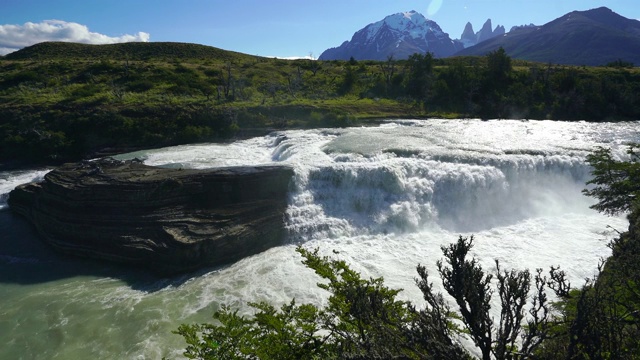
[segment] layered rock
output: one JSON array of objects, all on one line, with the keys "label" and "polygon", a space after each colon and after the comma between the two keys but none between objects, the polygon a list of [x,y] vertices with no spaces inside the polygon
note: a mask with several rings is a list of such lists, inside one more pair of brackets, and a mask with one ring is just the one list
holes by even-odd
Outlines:
[{"label": "layered rock", "polygon": [[225,264],[281,244],[285,238],[284,215],[287,204],[288,185],[294,171],[284,166],[238,167],[203,170],[158,168],[145,165],[138,161],[117,161],[110,158],[98,161],[66,164],[47,174],[43,182],[21,185],[11,192],[8,201],[12,210],[28,218],[47,242],[62,252],[145,266],[159,273],[168,274],[192,270],[204,266]]}]

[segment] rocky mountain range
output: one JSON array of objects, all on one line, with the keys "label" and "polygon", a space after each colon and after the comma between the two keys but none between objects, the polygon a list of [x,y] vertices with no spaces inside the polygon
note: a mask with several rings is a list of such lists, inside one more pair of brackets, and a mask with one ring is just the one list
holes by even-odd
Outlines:
[{"label": "rocky mountain range", "polygon": [[451,39],[448,34],[444,32],[436,22],[427,19],[421,14],[415,11],[409,11],[390,15],[379,21],[368,25],[354,34],[350,41],[346,41],[338,47],[327,49],[320,55],[319,60],[347,60],[352,57],[357,60],[385,60],[390,56],[396,59],[404,59],[415,53],[422,53],[431,52],[436,57],[448,57],[464,48],[461,42]]},{"label": "rocky mountain range", "polygon": [[347,60],[352,57],[357,60],[385,60],[392,56],[396,59],[404,59],[415,53],[431,52],[436,58],[471,55],[482,56],[501,47],[513,58],[548,63],[579,65],[602,65],[619,59],[636,65],[640,64],[640,21],[626,18],[605,7],[583,11],[574,11],[541,26],[531,24],[512,27],[508,33],[502,25],[493,29],[491,19],[487,20],[479,31],[475,32],[471,23],[467,23],[459,39],[452,39],[434,21],[426,19],[423,15],[415,11],[393,14],[356,32],[350,40],[337,47],[328,49],[321,54],[319,60]]},{"label": "rocky mountain range", "polygon": [[514,27],[504,36],[496,37],[461,51],[455,55],[484,55],[501,47],[505,50],[508,55],[514,58],[547,63],[578,65],[603,65],[620,59],[640,66],[640,21],[626,18],[605,7],[584,11],[574,11],[541,26],[532,26]]}]

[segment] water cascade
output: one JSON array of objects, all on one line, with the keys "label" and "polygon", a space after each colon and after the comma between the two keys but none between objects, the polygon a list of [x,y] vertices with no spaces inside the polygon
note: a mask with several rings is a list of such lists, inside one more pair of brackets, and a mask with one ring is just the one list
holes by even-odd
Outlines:
[{"label": "water cascade", "polygon": [[532,121],[429,120],[425,121],[395,120],[376,127],[285,131],[229,144],[201,144],[180,146],[119,155],[121,159],[140,158],[150,165],[191,168],[284,163],[295,167],[286,221],[290,243],[220,268],[213,268],[164,280],[112,264],[60,256],[38,241],[31,226],[5,209],[7,193],[16,185],[43,177],[47,170],[0,173],[0,328],[0,358],[62,359],[73,358],[141,358],[180,357],[183,339],[171,333],[180,323],[209,321],[211,315],[223,302],[249,313],[246,302],[266,300],[278,306],[295,297],[298,302],[325,303],[327,294],[314,286],[319,279],[302,265],[294,247],[302,245],[345,260],[366,276],[384,276],[387,285],[404,289],[400,296],[421,305],[423,297],[413,283],[417,263],[428,266],[437,286],[435,262],[442,257],[440,247],[456,240],[459,234],[476,236],[475,254],[486,269],[492,269],[497,258],[505,268],[532,269],[560,265],[577,285],[594,273],[600,258],[608,255],[607,242],[627,225],[624,217],[606,217],[588,208],[594,201],[580,194],[591,174],[583,159],[596,146],[612,147],[616,156],[625,157],[625,143],[640,140],[640,130],[635,123],[603,123]]}]

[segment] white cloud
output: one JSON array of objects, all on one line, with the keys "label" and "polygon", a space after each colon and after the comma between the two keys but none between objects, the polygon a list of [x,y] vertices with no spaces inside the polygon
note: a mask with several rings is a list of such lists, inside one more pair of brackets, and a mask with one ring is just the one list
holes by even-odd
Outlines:
[{"label": "white cloud", "polygon": [[88,27],[77,23],[58,20],[47,20],[37,23],[28,22],[22,25],[0,25],[0,55],[5,55],[9,53],[40,42],[49,41],[56,41],[73,42],[89,44],[107,44],[127,42],[148,42],[150,37],[149,33],[139,32],[134,35],[127,34],[116,37],[112,37],[102,34],[89,31]]}]

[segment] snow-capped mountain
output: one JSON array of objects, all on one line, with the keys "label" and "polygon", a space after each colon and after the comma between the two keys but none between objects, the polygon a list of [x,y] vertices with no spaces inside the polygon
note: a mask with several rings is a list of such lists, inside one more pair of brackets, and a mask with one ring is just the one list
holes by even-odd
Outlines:
[{"label": "snow-capped mountain", "polygon": [[447,33],[443,32],[439,25],[433,21],[427,19],[421,14],[415,11],[410,11],[387,16],[382,20],[368,25],[354,34],[350,41],[346,41],[338,47],[325,50],[320,56],[319,60],[347,60],[352,57],[357,60],[386,60],[390,55],[395,59],[405,59],[415,53],[423,54],[430,52],[436,57],[447,57],[464,48],[459,41],[452,40]]},{"label": "snow-capped mountain", "polygon": [[491,19],[488,19],[483,26],[478,32],[474,32],[472,24],[469,22],[467,23],[459,41],[463,44],[464,48],[467,48],[489,39],[505,34],[505,30],[504,26],[500,25],[493,29]]}]

